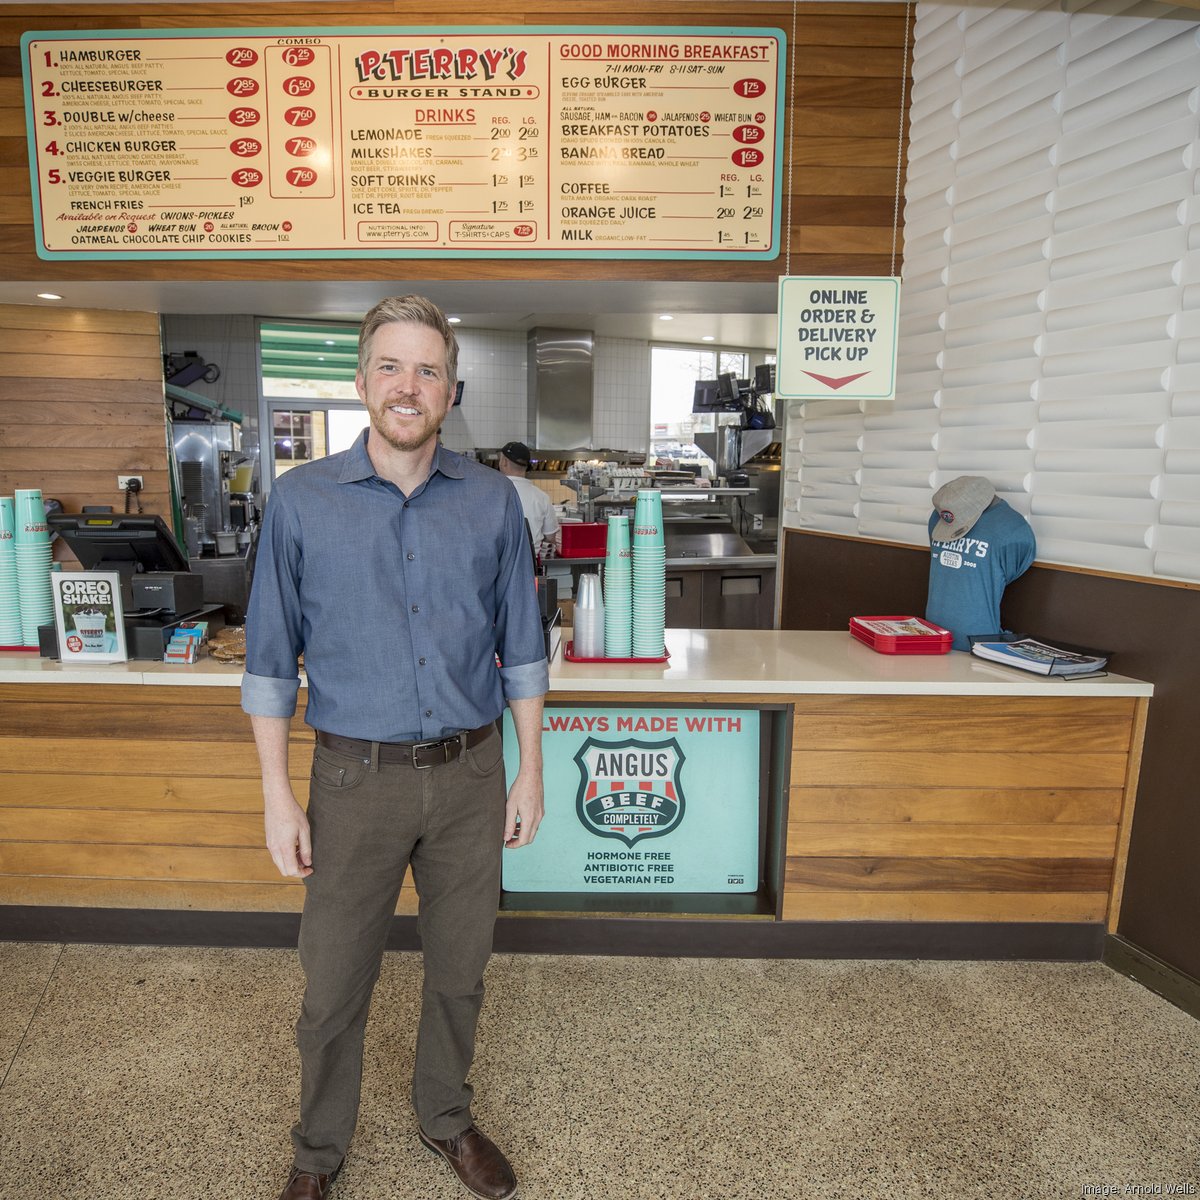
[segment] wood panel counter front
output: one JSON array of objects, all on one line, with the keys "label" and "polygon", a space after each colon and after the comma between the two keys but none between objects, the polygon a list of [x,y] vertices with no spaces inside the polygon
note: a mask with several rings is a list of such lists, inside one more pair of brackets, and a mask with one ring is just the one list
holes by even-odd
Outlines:
[{"label": "wood panel counter front", "polygon": [[[539,922],[517,917],[520,948],[536,948],[538,926],[605,927],[609,952],[661,952],[673,944],[647,942],[647,927],[690,926],[688,952],[788,954],[945,953],[949,956],[1077,956],[1116,927],[1150,684],[1116,675],[1080,681],[1027,675],[960,654],[885,657],[833,631],[668,630],[670,661],[660,666],[552,663],[550,704],[758,705],[777,713],[779,778],[768,820],[779,841],[765,882],[774,912],[761,919],[714,919],[711,913],[651,921],[646,913],[584,923],[585,905]],[[291,931],[302,902],[302,886],[279,878],[263,846],[258,766],[248,721],[239,708],[240,670],[206,660],[190,668],[140,662],[81,668],[18,655],[0,655],[0,936],[112,937],[117,940],[168,939],[261,941],[266,915],[286,916]],[[292,723],[291,771],[298,798],[306,799],[312,735],[299,714]],[[415,896],[407,885],[397,908],[401,919],[415,912]],[[1089,933],[1065,944],[1046,937],[1054,929]],[[118,912],[127,915],[127,938],[119,938]]]}]

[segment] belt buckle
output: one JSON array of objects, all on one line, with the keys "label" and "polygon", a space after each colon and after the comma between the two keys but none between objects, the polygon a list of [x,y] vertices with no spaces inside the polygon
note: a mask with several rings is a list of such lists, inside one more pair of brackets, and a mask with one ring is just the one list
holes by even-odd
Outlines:
[{"label": "belt buckle", "polygon": [[[411,747],[411,760],[414,769],[419,770],[430,769],[437,764],[433,762],[423,763],[418,763],[418,755],[421,751],[436,748],[444,748],[449,741],[454,739],[441,738],[422,742],[413,743]],[[444,756],[441,763],[448,761]]]}]

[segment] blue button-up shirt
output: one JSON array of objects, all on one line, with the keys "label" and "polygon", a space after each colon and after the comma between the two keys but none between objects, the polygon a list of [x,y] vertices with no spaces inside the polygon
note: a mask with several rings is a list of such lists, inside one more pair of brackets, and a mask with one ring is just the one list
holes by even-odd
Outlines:
[{"label": "blue button-up shirt", "polygon": [[378,741],[428,740],[483,725],[499,717],[507,700],[540,697],[548,688],[548,671],[528,539],[517,494],[503,475],[438,446],[429,478],[409,496],[376,475],[367,453],[365,434],[348,450],[289,471],[274,482],[259,541],[247,621],[247,656],[241,706],[249,714],[286,717],[294,714],[299,685],[297,658],[303,652],[308,684],[307,723],[325,732]]}]

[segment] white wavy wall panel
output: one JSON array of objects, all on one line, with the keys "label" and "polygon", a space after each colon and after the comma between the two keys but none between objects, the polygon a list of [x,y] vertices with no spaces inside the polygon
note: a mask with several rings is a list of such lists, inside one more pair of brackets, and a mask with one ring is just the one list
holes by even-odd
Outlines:
[{"label": "white wavy wall panel", "polygon": [[932,490],[957,474],[985,474],[1035,528],[1041,560],[1151,577],[1200,580],[1200,24],[1194,11],[1137,4],[1105,6],[1051,4],[997,8],[920,4],[916,18],[897,398],[892,402],[809,401],[790,404],[785,479],[786,526],[924,544]]}]

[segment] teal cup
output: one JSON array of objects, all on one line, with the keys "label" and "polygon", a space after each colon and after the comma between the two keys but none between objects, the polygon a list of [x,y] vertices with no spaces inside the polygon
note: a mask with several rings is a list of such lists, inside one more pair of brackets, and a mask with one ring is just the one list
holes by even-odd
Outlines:
[{"label": "teal cup", "polygon": [[41,489],[17,489],[14,493],[14,541],[16,545],[49,544],[49,531]]},{"label": "teal cup", "polygon": [[0,557],[12,558],[15,535],[15,506],[13,497],[5,496],[0,496]]},{"label": "teal cup", "polygon": [[633,538],[635,546],[660,547],[664,546],[664,539],[661,490],[655,489],[640,489],[637,494],[635,508]]}]

